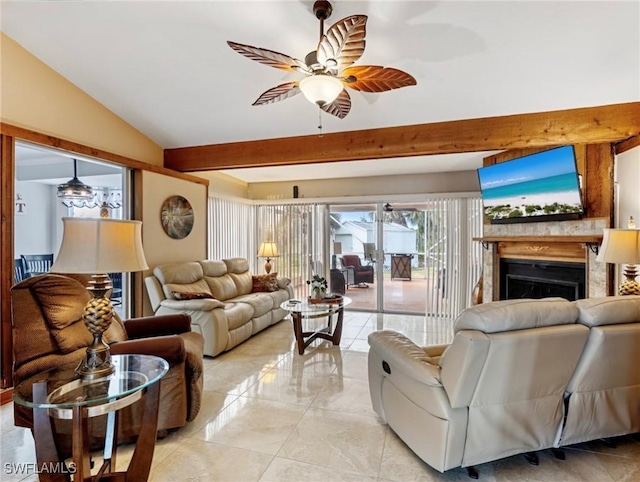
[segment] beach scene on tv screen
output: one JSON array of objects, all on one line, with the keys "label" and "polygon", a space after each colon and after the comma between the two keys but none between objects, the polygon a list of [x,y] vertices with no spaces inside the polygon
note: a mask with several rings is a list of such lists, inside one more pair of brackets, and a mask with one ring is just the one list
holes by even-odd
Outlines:
[{"label": "beach scene on tv screen", "polygon": [[518,159],[478,169],[485,216],[492,220],[582,213],[582,206],[572,146],[565,146]]}]

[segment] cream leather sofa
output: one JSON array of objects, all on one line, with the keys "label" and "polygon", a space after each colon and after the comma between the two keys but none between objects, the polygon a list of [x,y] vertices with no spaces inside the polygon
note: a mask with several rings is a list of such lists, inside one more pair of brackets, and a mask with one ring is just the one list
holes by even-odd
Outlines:
[{"label": "cream leather sofa", "polygon": [[640,432],[640,296],[621,296],[580,300],[575,303],[580,312],[578,322],[590,328],[587,343],[567,388],[565,397],[567,410],[566,422],[556,445],[563,446],[586,441]]},{"label": "cream leather sofa", "polygon": [[[236,346],[262,330],[282,320],[289,312],[279,308],[281,303],[293,297],[293,290],[288,279],[278,277],[275,291],[253,292],[254,284],[247,260],[241,257],[221,260],[210,260],[164,264],[155,267],[152,275],[144,279],[152,307],[156,315],[176,313],[186,313],[191,316],[192,330],[202,334],[205,340],[204,354],[213,357]],[[176,299],[177,293],[188,295],[204,293],[213,297],[204,299]]]},{"label": "cream leather sofa", "polygon": [[441,472],[457,467],[469,467],[471,476],[477,477],[474,465],[514,455],[554,447],[563,422],[565,391],[577,365],[589,334],[589,328],[577,323],[579,308],[573,303],[557,297],[543,300],[511,300],[478,305],[464,311],[454,323],[454,337],[451,345],[421,348],[400,333],[386,330],[369,334],[369,381],[372,404],[375,411],[422,460]]}]

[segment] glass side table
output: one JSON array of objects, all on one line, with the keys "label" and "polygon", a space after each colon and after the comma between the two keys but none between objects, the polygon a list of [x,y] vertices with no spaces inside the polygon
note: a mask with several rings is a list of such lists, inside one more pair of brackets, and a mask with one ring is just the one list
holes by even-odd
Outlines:
[{"label": "glass side table", "polygon": [[[154,356],[133,354],[129,355],[112,355],[111,360],[116,372],[106,377],[86,380],[79,377],[73,369],[55,369],[32,376],[15,387],[13,395],[14,403],[33,408],[34,426],[33,430],[38,467],[62,467],[55,445],[50,418],[72,419],[73,457],[73,468],[67,471],[59,470],[40,474],[40,481],[67,481],[72,471],[74,481],[99,480],[103,478],[111,480],[146,481],[150,470],[155,445],[157,426],[160,380],[168,372],[169,366],[164,359]],[[111,472],[115,467],[117,439],[117,411],[136,402],[144,397],[144,414],[133,457],[126,472]],[[107,414],[107,423],[103,464],[96,477],[91,476],[87,419]]]},{"label": "glass side table", "polygon": [[[299,354],[303,354],[306,347],[315,339],[320,338],[332,341],[333,345],[339,345],[341,339],[344,307],[350,304],[352,300],[348,297],[339,295],[336,299],[318,303],[305,300],[289,300],[282,303],[279,307],[291,313],[293,321],[294,332],[297,343]],[[304,331],[302,326],[303,320],[314,319],[323,317],[328,318],[327,325],[316,331]],[[336,319],[333,331],[332,327],[334,316]]]}]

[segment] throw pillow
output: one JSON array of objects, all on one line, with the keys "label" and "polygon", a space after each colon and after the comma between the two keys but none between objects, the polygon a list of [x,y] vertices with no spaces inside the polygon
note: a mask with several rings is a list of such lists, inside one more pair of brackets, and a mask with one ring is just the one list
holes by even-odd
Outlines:
[{"label": "throw pillow", "polygon": [[179,292],[173,291],[172,293],[175,299],[180,300],[206,299],[215,299],[211,294],[204,292]]},{"label": "throw pillow", "polygon": [[277,273],[272,273],[264,275],[252,275],[252,292],[271,292],[278,291],[279,287],[277,281]]},{"label": "throw pillow", "polygon": [[70,353],[80,348],[88,347],[92,343],[93,337],[87,329],[83,321],[80,320],[60,330],[54,329],[50,330],[52,335],[56,341],[62,353]]}]

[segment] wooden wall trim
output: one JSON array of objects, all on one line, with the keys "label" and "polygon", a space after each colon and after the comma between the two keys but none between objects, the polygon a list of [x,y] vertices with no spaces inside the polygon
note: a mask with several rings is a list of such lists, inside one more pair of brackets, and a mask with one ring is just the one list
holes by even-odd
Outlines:
[{"label": "wooden wall trim", "polygon": [[150,171],[169,176],[208,186],[210,180],[180,172],[161,166],[157,166],[99,149],[94,148],[71,141],[40,133],[5,123],[0,123],[0,133],[11,136],[18,139],[42,145],[76,153],[96,158],[129,168]]},{"label": "wooden wall trim", "polygon": [[[131,314],[133,318],[143,317],[144,312],[144,299],[145,293],[144,280],[144,276],[143,272],[133,272],[131,275],[131,287],[133,300],[131,306]],[[139,220],[143,220],[143,205],[144,201],[143,190],[143,173],[139,171],[133,171],[132,176],[132,187],[135,198],[133,205],[133,218]]]},{"label": "wooden wall trim", "polygon": [[416,156],[497,150],[546,147],[582,143],[608,143],[620,141],[640,134],[640,102],[535,113],[473,119],[326,134],[321,137],[315,135],[168,149],[164,151],[164,167],[184,172],[270,166]]},{"label": "wooden wall trim", "polygon": [[11,320],[10,288],[13,284],[14,268],[13,270],[14,248],[13,238],[14,234],[14,217],[15,197],[14,176],[15,172],[14,165],[14,139],[10,136],[0,134],[0,167],[2,174],[0,182],[1,186],[0,193],[0,287],[0,336],[1,348],[0,371],[1,379],[0,388],[6,388],[12,386],[12,370],[13,352]]},{"label": "wooden wall trim", "polygon": [[619,142],[614,145],[614,151],[616,155],[623,153],[636,147],[640,146],[640,134],[630,138],[623,141]]},{"label": "wooden wall trim", "polygon": [[14,388],[9,388],[5,389],[0,390],[0,405],[3,405],[12,401],[13,389]]},{"label": "wooden wall trim", "polygon": [[586,168],[583,175],[583,201],[586,213],[588,217],[603,217],[609,219],[609,226],[613,226],[614,218],[614,156],[611,144],[590,144],[586,146],[586,157],[585,155]]}]

